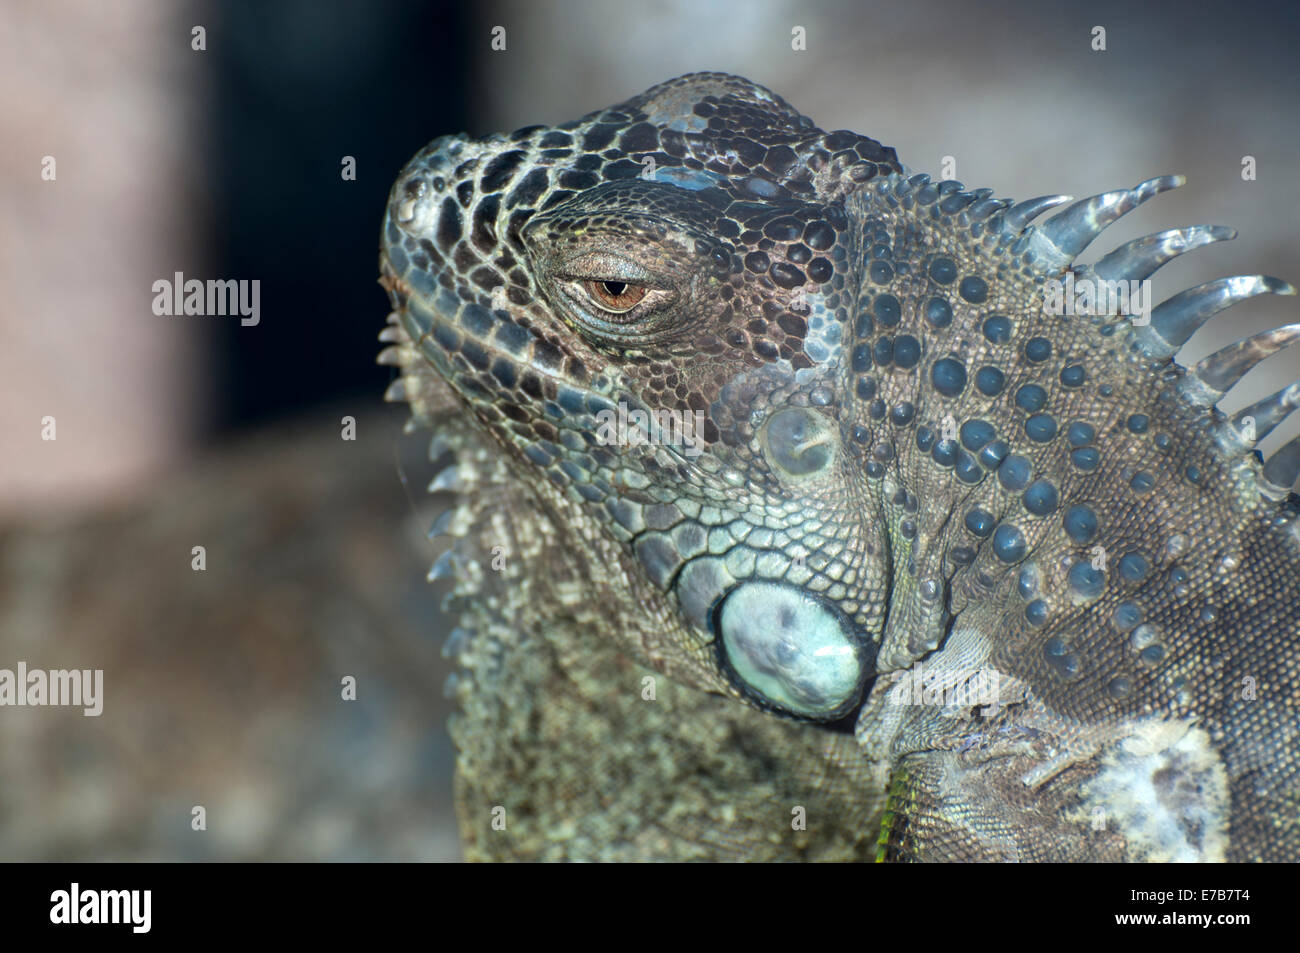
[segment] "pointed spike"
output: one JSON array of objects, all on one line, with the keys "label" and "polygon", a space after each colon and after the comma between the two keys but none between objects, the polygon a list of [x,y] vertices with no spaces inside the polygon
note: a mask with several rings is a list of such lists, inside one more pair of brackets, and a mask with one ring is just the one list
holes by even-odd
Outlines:
[{"label": "pointed spike", "polygon": [[1133,191],[1126,189],[1095,195],[1078,201],[1039,226],[1040,233],[1051,241],[1066,256],[1073,258],[1095,239],[1105,227],[1136,206]]},{"label": "pointed spike", "polygon": [[441,433],[435,433],[431,438],[428,450],[428,460],[432,462],[437,460],[451,448],[445,435]]},{"label": "pointed spike", "polygon": [[1150,316],[1150,328],[1166,347],[1147,350],[1154,357],[1156,351],[1165,351],[1161,356],[1170,357],[1204,324],[1217,313],[1241,301],[1265,293],[1292,295],[1297,291],[1292,285],[1280,279],[1259,275],[1247,276],[1235,276],[1211,281],[1179,293],[1154,308]]},{"label": "pointed spike", "polygon": [[1263,470],[1264,479],[1277,486],[1289,491],[1300,477],[1300,436],[1297,436],[1274,453],[1265,464]]},{"label": "pointed spike", "polygon": [[[1300,381],[1293,383],[1262,400],[1238,412],[1233,419],[1234,424],[1242,434],[1242,442],[1248,446],[1263,439],[1300,405]],[[1248,418],[1253,419],[1253,442],[1245,422]]]},{"label": "pointed spike", "polygon": [[434,582],[451,576],[455,569],[455,556],[453,550],[448,549],[435,561],[427,575],[427,581]]},{"label": "pointed spike", "polygon": [[408,400],[408,393],[406,387],[404,378],[399,377],[393,380],[385,392],[383,398],[387,402],[403,402]]},{"label": "pointed spike", "polygon": [[1195,368],[1195,375],[1215,397],[1210,403],[1215,402],[1260,362],[1300,339],[1300,324],[1292,324],[1273,329],[1247,337],[1223,348],[1200,361]]},{"label": "pointed spike", "polygon": [[1164,192],[1179,188],[1187,183],[1186,176],[1178,174],[1153,177],[1138,184],[1131,190],[1135,193],[1137,205],[1139,205]]},{"label": "pointed spike", "polygon": [[409,339],[402,328],[400,326],[390,324],[385,326],[378,336],[378,340],[383,343],[395,343],[393,344],[407,343]]},{"label": "pointed spike", "polygon": [[1081,200],[1047,221],[1039,229],[1067,257],[1073,258],[1085,249],[1110,224],[1156,195],[1185,184],[1185,176],[1162,176],[1140,183],[1133,188],[1103,193]]},{"label": "pointed spike", "polygon": [[450,632],[441,649],[441,656],[445,659],[458,658],[463,653],[471,638],[471,634],[469,630],[459,627],[455,627]]},{"label": "pointed spike", "polygon": [[1168,230],[1136,239],[1120,246],[1100,259],[1094,266],[1095,275],[1105,280],[1144,280],[1165,264],[1180,255],[1214,242],[1231,240],[1237,237],[1236,229],[1220,226],[1195,226],[1187,228]]},{"label": "pointed spike", "polygon": [[431,480],[427,488],[427,493],[433,493],[445,491],[456,491],[459,487],[459,472],[458,465],[454,463],[445,468]]},{"label": "pointed spike", "polygon": [[1008,208],[1012,203],[1007,199],[994,199],[986,197],[981,197],[966,210],[971,221],[982,221],[994,213]]},{"label": "pointed spike", "polygon": [[444,511],[436,518],[427,534],[430,539],[447,534],[457,509],[453,506]]},{"label": "pointed spike", "polygon": [[954,214],[968,208],[976,200],[969,192],[959,191],[954,191],[943,197],[940,202],[940,210],[949,214]]},{"label": "pointed spike", "polygon": [[381,365],[396,366],[401,366],[404,362],[403,357],[404,347],[400,345],[394,345],[383,349],[377,357],[376,362]]},{"label": "pointed spike", "polygon": [[1072,197],[1067,195],[1045,195],[1017,203],[1007,210],[1003,218],[1004,226],[1004,231],[1014,234],[1022,231],[1030,221],[1052,208],[1071,201]]}]

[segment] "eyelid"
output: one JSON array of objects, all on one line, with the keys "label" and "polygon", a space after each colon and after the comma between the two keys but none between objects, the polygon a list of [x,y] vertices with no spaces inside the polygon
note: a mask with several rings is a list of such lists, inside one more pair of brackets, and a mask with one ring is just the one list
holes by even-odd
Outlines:
[{"label": "eyelid", "polygon": [[557,276],[571,281],[619,281],[649,288],[660,288],[664,286],[653,275],[637,263],[623,257],[603,252],[589,252],[566,259],[560,263]]}]

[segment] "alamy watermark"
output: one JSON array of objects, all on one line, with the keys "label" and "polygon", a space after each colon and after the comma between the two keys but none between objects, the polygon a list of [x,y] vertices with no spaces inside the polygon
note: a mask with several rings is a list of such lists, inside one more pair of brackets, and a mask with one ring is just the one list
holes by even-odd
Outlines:
[{"label": "alamy watermark", "polygon": [[29,669],[25,661],[19,661],[16,670],[0,668],[0,707],[15,706],[83,707],[83,716],[98,717],[103,711],[103,669],[46,670],[42,669]]},{"label": "alamy watermark", "polygon": [[931,670],[928,674],[923,663],[918,661],[910,670],[890,672],[891,686],[886,697],[890,704],[944,707],[981,707],[983,715],[996,714],[999,701],[999,672],[991,668],[963,671]]},{"label": "alamy watermark", "polygon": [[603,409],[595,415],[599,424],[596,436],[599,444],[625,446],[656,445],[679,446],[687,457],[697,457],[703,450],[704,415],[702,411],[667,409],[652,411],[629,407],[620,401],[616,409]]},{"label": "alamy watermark", "polygon": [[50,923],[57,925],[89,924],[94,925],[130,925],[134,934],[149,933],[151,928],[151,889],[96,890],[82,888],[78,882],[72,882],[68,890],[57,890],[51,893]]},{"label": "alamy watermark", "polygon": [[210,279],[205,281],[193,278],[186,280],[182,272],[175,272],[173,280],[159,279],[153,283],[152,289],[155,294],[152,304],[153,313],[160,316],[175,315],[222,316],[239,314],[241,326],[256,326],[260,321],[260,280]]},{"label": "alamy watermark", "polygon": [[1076,279],[1073,272],[1067,272],[1064,280],[1052,279],[1045,282],[1043,312],[1055,316],[1093,316],[1114,314],[1131,317],[1133,326],[1149,326],[1152,307],[1152,283],[1150,279],[1114,280],[1087,277]]}]

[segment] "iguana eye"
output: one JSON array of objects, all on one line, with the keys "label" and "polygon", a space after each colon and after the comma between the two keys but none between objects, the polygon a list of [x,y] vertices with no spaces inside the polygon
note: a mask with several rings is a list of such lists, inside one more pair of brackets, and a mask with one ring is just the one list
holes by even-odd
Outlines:
[{"label": "iguana eye", "polygon": [[648,288],[618,280],[589,280],[582,283],[584,289],[597,307],[608,313],[617,315],[627,313],[645,298]]}]

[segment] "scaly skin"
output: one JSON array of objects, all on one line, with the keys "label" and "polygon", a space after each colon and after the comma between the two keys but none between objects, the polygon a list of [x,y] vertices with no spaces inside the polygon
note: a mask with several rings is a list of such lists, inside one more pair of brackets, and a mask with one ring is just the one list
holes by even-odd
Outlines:
[{"label": "scaly skin", "polygon": [[[1213,312],[1259,292],[1294,293],[1287,283],[1262,276],[1210,283],[1155,308],[1147,325],[1119,315],[1048,315],[1051,280],[1142,279],[1178,253],[1233,235],[1228,229],[1185,228],[1126,245],[1088,269],[1072,261],[1106,224],[1181,180],[1167,177],[1077,203],[1037,228],[1027,223],[1061,198],[1016,204],[905,172],[890,148],[848,131],[826,133],[763,88],[725,74],[692,74],[577,122],[480,140],[442,137],[415,156],[394,185],[383,230],[382,276],[394,306],[384,359],[403,371],[395,389],[457,458],[437,487],[460,486],[463,503],[435,527],[457,539],[431,575],[455,577],[461,659],[458,790],[468,857],[570,858],[1295,860],[1300,854],[1296,757],[1300,556],[1291,486],[1300,467],[1300,440],[1265,465],[1248,449],[1298,403],[1294,387],[1228,420],[1212,405],[1244,371],[1300,334],[1293,325],[1183,369],[1171,356]],[[700,440],[647,425],[648,440],[611,440],[604,411],[698,411]],[[997,696],[943,690],[981,684]]]}]

